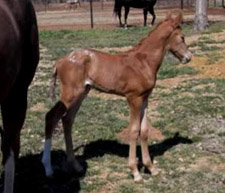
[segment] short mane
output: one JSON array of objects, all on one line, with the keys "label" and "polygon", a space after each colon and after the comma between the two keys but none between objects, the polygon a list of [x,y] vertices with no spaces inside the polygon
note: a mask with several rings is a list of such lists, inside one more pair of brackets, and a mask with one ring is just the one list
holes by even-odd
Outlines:
[{"label": "short mane", "polygon": [[158,23],[154,28],[154,29],[151,30],[146,37],[142,38],[135,46],[127,51],[126,51],[122,53],[127,53],[137,50],[137,48],[139,48],[148,37],[149,39],[149,37],[151,34],[152,33],[156,30],[158,29],[158,27],[165,21],[162,21]]}]

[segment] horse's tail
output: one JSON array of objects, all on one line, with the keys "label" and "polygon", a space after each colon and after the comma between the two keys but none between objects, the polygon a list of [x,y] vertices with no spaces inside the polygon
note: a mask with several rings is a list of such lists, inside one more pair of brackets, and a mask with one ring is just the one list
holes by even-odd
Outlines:
[{"label": "horse's tail", "polygon": [[114,12],[113,10],[115,17],[117,17],[121,8],[119,0],[115,0],[114,8]]},{"label": "horse's tail", "polygon": [[56,98],[55,90],[56,86],[57,76],[57,70],[56,65],[55,63],[53,70],[52,79],[51,80],[49,92],[49,95],[52,100],[55,100]]}]

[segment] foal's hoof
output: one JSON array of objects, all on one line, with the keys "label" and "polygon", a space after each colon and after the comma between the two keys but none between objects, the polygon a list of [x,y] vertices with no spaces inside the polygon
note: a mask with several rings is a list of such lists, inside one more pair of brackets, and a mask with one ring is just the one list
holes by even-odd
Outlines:
[{"label": "foal's hoof", "polygon": [[46,177],[52,177],[54,173],[52,169],[48,170],[46,170]]},{"label": "foal's hoof", "polygon": [[47,164],[45,160],[42,160],[42,163],[44,167],[46,177],[52,177],[54,173],[51,165],[49,165],[47,161]]},{"label": "foal's hoof", "polygon": [[140,174],[135,176],[134,177],[134,182],[137,183],[143,183],[143,179],[141,175]]},{"label": "foal's hoof", "polygon": [[160,172],[160,170],[158,168],[154,167],[153,166],[150,170],[152,176],[155,176],[159,174]]}]

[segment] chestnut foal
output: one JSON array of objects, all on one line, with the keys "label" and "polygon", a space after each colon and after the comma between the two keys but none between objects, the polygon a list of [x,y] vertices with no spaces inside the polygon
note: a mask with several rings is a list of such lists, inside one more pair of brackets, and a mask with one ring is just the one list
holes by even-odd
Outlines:
[{"label": "chestnut foal", "polygon": [[130,135],[130,143],[128,164],[134,177],[134,182],[143,180],[137,168],[136,151],[137,140],[140,135],[141,143],[142,157],[143,163],[152,174],[156,174],[157,170],[154,168],[149,155],[148,145],[147,141],[150,124],[147,117],[147,110],[148,98],[152,91],[155,85],[157,72],[163,60],[165,53],[168,51],[172,52],[181,62],[186,63],[191,60],[191,54],[186,45],[184,40],[184,36],[181,31],[180,25],[182,21],[182,15],[181,13],[174,19],[168,14],[165,20],[156,26],[154,30],[150,32],[148,36],[140,41],[138,45],[129,51],[113,55],[90,49],[86,49],[79,51],[73,52],[59,60],[56,65],[57,74],[61,84],[61,98],[50,111],[46,114],[46,129],[45,127],[46,136],[45,149],[43,155],[42,162],[44,165],[47,177],[53,174],[50,152],[51,148],[51,139],[53,130],[60,119],[62,119],[65,137],[68,164],[78,171],[82,170],[80,165],[76,159],[73,152],[73,147],[71,135],[71,129],[76,114],[82,102],[92,87],[108,93],[112,93],[126,97],[130,108],[130,121],[129,125]]}]

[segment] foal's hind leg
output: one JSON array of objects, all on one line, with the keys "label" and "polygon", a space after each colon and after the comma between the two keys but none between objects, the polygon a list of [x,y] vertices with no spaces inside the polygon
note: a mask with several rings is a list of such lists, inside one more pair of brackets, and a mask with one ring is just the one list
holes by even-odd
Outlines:
[{"label": "foal's hind leg", "polygon": [[66,147],[67,157],[67,161],[66,170],[70,171],[74,169],[78,172],[82,172],[83,169],[82,168],[79,163],[76,159],[73,150],[73,145],[71,133],[73,123],[77,112],[83,100],[86,96],[88,93],[90,89],[88,88],[86,88],[84,92],[85,93],[80,93],[75,100],[74,103],[68,111],[67,115],[66,116],[62,118],[63,124],[64,132]]},{"label": "foal's hind leg", "polygon": [[72,106],[74,104],[78,101],[79,101],[85,91],[85,88],[80,87],[74,88],[71,84],[70,86],[66,85],[62,85],[62,89],[61,100],[55,104],[55,106],[47,113],[46,118],[45,132],[46,136],[45,147],[42,159],[42,162],[45,168],[45,171],[47,176],[51,176],[53,173],[53,171],[51,163],[51,140],[53,131],[56,126],[58,122],[68,111]]},{"label": "foal's hind leg", "polygon": [[43,154],[42,158],[42,162],[44,166],[45,170],[46,176],[51,176],[53,173],[53,171],[51,163],[51,140],[53,131],[56,126],[58,122],[66,112],[67,110],[66,106],[65,105],[62,101],[58,101],[52,109],[47,113],[45,123],[45,145]]}]

